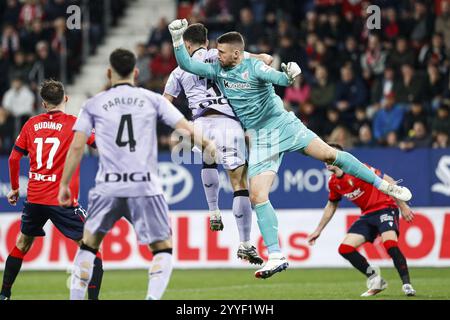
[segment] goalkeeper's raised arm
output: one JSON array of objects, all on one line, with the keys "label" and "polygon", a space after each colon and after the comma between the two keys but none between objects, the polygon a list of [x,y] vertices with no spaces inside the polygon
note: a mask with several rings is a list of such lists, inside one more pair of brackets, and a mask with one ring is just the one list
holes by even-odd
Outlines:
[{"label": "goalkeeper's raised arm", "polygon": [[184,32],[188,28],[188,23],[186,19],[178,19],[170,23],[168,27],[171,34],[175,53],[176,59],[180,68],[186,71],[212,80],[216,80],[216,70],[212,64],[201,62],[191,58],[187,51],[182,37]]}]

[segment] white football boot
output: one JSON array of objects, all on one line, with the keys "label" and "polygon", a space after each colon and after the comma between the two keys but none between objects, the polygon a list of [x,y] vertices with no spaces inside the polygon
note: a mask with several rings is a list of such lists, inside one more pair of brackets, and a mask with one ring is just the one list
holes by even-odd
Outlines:
[{"label": "white football boot", "polygon": [[375,272],[375,274],[368,278],[367,281],[367,286],[368,290],[362,294],[361,293],[361,297],[367,297],[375,295],[386,289],[388,286],[387,282],[381,277],[380,273],[379,268],[374,268]]},{"label": "white football boot", "polygon": [[411,284],[404,284],[402,287],[402,291],[404,292],[406,296],[414,296],[416,295],[416,291],[414,289]]},{"label": "white football boot", "polygon": [[269,255],[269,259],[265,265],[260,269],[255,272],[255,277],[258,278],[265,279],[270,277],[276,273],[287,269],[289,265],[289,264],[286,259],[282,253],[276,252],[278,253],[273,253]]},{"label": "white football boot", "polygon": [[412,198],[412,194],[410,190],[408,188],[389,183],[385,180],[382,180],[382,182],[380,185],[378,189],[384,193],[402,201],[408,201]]}]

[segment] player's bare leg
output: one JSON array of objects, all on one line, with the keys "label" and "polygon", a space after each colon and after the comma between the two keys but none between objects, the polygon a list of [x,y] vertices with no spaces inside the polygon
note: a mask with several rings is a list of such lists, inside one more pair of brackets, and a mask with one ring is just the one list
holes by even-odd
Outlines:
[{"label": "player's bare leg", "polygon": [[101,233],[91,234],[86,228],[84,231],[82,242],[75,258],[71,277],[70,296],[70,300],[84,300],[88,287],[93,275],[94,263],[97,253],[105,234]]},{"label": "player's bare leg", "polygon": [[153,260],[148,272],[149,277],[148,288],[146,299],[149,300],[160,300],[162,297],[166,289],[169,282],[173,267],[172,254],[172,243],[171,239],[151,243],[149,247],[153,254]]},{"label": "player's bare leg", "polygon": [[247,183],[247,165],[243,165],[235,169],[227,171],[234,192],[233,203],[233,212],[238,230],[240,239],[240,245],[237,252],[237,257],[241,259],[249,261],[252,264],[263,264],[263,259],[258,254],[255,247],[250,242],[250,237],[252,221],[252,211]]},{"label": "player's bare leg", "polygon": [[379,270],[370,266],[365,257],[360,254],[356,249],[367,241],[362,235],[354,233],[348,233],[339,247],[339,252],[341,256],[350,262],[353,266],[367,277],[367,283],[368,291],[364,292],[361,296],[371,296],[379,293],[387,288],[387,282],[382,278],[381,278]]},{"label": "player's bare leg", "polygon": [[4,270],[2,287],[0,295],[0,300],[9,300],[11,296],[11,290],[15,280],[17,276],[20,271],[22,265],[23,259],[27,253],[30,249],[34,241],[34,237],[25,235],[20,231],[17,240],[16,245],[10,253],[5,263],[5,268]]},{"label": "player's bare leg", "polygon": [[250,179],[250,200],[255,209],[258,220],[258,225],[269,254],[269,260],[263,267],[255,272],[255,277],[264,279],[270,277],[274,274],[285,270],[289,265],[286,259],[282,253],[279,245],[278,234],[278,220],[274,209],[269,200],[269,193],[275,177],[275,172],[271,171],[266,171],[255,176]]},{"label": "player's bare leg", "polygon": [[408,296],[415,296],[416,292],[412,286],[410,282],[410,278],[406,259],[398,247],[398,240],[396,232],[392,230],[385,232],[381,234],[383,245],[393,261],[394,265],[398,272],[403,284],[402,291]]},{"label": "player's bare leg", "polygon": [[336,149],[330,146],[321,139],[317,137],[315,137],[304,150],[304,153],[316,159],[338,167],[344,171],[373,185],[382,192],[402,201],[408,201],[411,199],[412,195],[408,188],[404,187],[398,186],[380,178],[366,166],[348,152],[336,150]]}]

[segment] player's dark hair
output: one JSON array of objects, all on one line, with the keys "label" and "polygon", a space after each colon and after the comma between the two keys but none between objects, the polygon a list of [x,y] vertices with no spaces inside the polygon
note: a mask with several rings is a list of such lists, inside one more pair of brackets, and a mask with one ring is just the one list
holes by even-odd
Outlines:
[{"label": "player's dark hair", "polygon": [[130,50],[120,48],[113,51],[110,56],[109,59],[111,67],[118,73],[120,77],[125,78],[129,76],[133,71],[135,67],[136,63],[136,57]]},{"label": "player's dark hair", "polygon": [[188,41],[194,44],[201,45],[203,45],[207,40],[208,30],[203,24],[199,23],[194,23],[196,24],[189,25],[188,27],[183,34],[183,39],[184,41]]},{"label": "player's dark hair", "polygon": [[334,143],[328,143],[329,145],[330,146],[338,150],[343,151],[344,151],[344,149],[340,144]]},{"label": "player's dark hair", "polygon": [[39,91],[40,96],[44,102],[45,102],[51,105],[56,106],[60,104],[63,100],[65,95],[65,90],[63,85],[61,82],[51,79],[49,80],[45,80],[41,85]]},{"label": "player's dark hair", "polygon": [[217,39],[217,43],[222,44],[234,44],[239,46],[243,48],[245,47],[245,43],[242,35],[238,32],[232,31],[234,32],[229,32],[222,35]]}]

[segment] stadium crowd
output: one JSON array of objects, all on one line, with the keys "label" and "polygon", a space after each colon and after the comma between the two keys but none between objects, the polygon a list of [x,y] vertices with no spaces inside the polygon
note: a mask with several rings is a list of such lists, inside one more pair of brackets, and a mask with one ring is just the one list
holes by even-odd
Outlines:
[{"label": "stadium crowd", "polygon": [[[178,1],[178,18],[187,18],[190,23],[202,22],[209,28],[210,47],[215,47],[215,39],[221,34],[235,29],[244,35],[247,51],[269,53],[275,57],[273,67],[278,68],[281,62],[295,61],[301,66],[303,74],[291,88],[276,87],[276,91],[283,97],[287,109],[292,111],[309,127],[325,139],[335,141],[348,148],[357,147],[398,147],[404,150],[421,147],[445,148],[450,146],[450,92],[449,69],[450,45],[450,0],[370,1],[327,0],[283,1],[255,0],[196,0],[186,1]],[[168,74],[177,65],[171,48],[166,19],[162,19],[151,34],[148,44],[139,44],[140,65],[147,71],[142,75],[141,84],[161,92]],[[366,8],[371,4],[379,5],[381,12],[381,28],[369,30],[366,23],[371,14]],[[175,102],[188,115],[184,98]]]},{"label": "stadium crowd", "polygon": [[[177,0],[178,18],[187,18],[190,23],[203,22],[209,30],[210,47],[215,47],[215,39],[221,34],[235,29],[244,35],[247,51],[269,53],[275,57],[273,66],[278,69],[281,62],[295,61],[301,66],[303,74],[291,88],[276,87],[277,93],[283,97],[286,109],[293,111],[305,124],[327,141],[334,141],[346,147],[396,147],[406,150],[421,147],[446,148],[450,146],[450,79],[449,75],[450,45],[450,0],[400,0],[396,1],[320,0],[290,1],[248,0]],[[11,145],[6,142],[12,126],[11,115],[21,123],[34,111],[32,94],[36,84],[36,69],[43,68],[45,77],[51,76],[58,79],[58,70],[51,55],[58,55],[58,18],[62,12],[57,10],[58,4],[64,7],[65,0],[29,1],[22,3],[12,0],[0,2],[2,25],[0,61],[0,72],[7,70],[9,77],[0,78],[0,96],[4,96],[0,112],[0,146],[0,152],[8,153]],[[151,30],[147,43],[140,43],[136,45],[137,65],[140,70],[138,85],[162,93],[169,74],[177,65],[172,48],[167,19],[161,18]],[[373,13],[366,9],[371,3],[381,7],[381,28],[368,30],[366,21]],[[170,129],[161,124],[159,128],[159,141],[161,149],[168,149]],[[72,57],[78,57],[80,36],[73,32],[68,50],[73,50]],[[174,102],[186,116],[190,115],[186,99],[182,95]],[[68,59],[69,74],[76,74],[80,61]],[[100,21],[95,21],[100,29],[95,28],[91,40],[94,44],[102,34]],[[11,96],[23,101],[11,112]],[[36,20],[36,13],[32,6],[41,7],[41,17]],[[94,8],[99,1],[88,1]],[[101,19],[101,14],[92,16]],[[116,10],[118,16],[122,10]]]},{"label": "stadium crowd", "polygon": [[[22,126],[30,116],[42,112],[37,94],[37,86],[44,79],[66,80],[66,83],[71,83],[83,63],[82,58],[83,42],[81,30],[74,29],[70,31],[66,26],[66,20],[70,15],[66,13],[68,5],[77,5],[84,9],[83,4],[89,6],[90,17],[89,40],[90,54],[95,53],[96,47],[100,44],[106,33],[104,21],[104,0],[89,1],[73,0],[0,0],[0,154],[9,154],[15,139]],[[127,5],[127,0],[109,0],[111,7],[111,26],[116,25]]]}]

